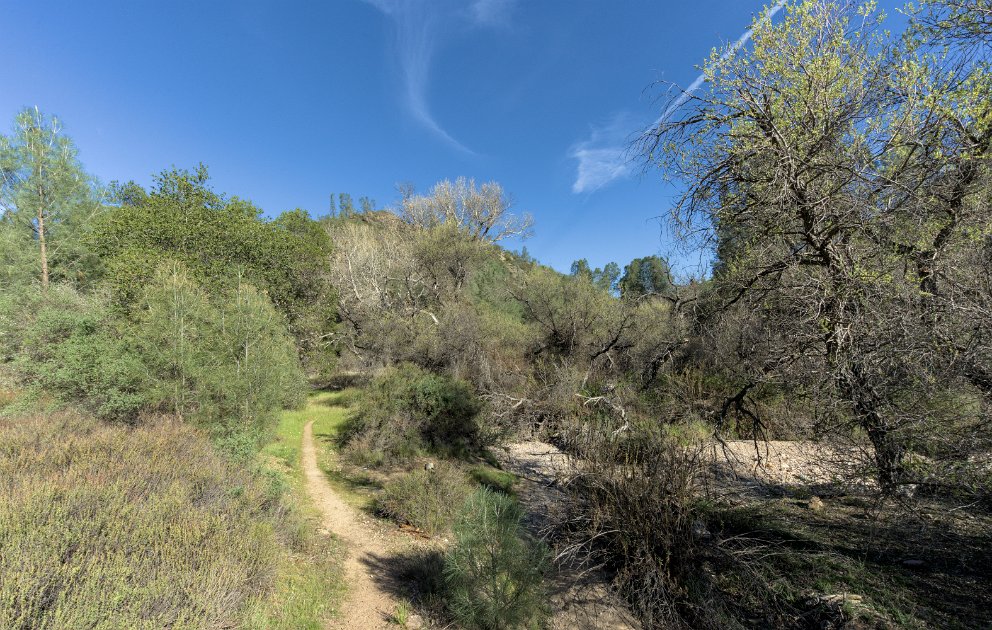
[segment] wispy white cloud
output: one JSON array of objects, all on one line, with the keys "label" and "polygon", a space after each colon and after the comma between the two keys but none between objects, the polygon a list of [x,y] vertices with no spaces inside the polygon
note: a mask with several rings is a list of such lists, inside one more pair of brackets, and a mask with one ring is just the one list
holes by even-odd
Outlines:
[{"label": "wispy white cloud", "polygon": [[569,156],[577,161],[577,173],[572,188],[573,193],[578,194],[597,191],[615,181],[629,176],[632,171],[632,165],[627,153],[626,147],[632,126],[629,113],[620,112],[606,125],[592,127],[589,137],[577,143],[570,149]]},{"label": "wispy white cloud", "polygon": [[479,25],[484,26],[498,27],[507,26],[509,22],[515,0],[476,0],[471,3],[469,10],[472,21]]},{"label": "wispy white cloud", "polygon": [[403,85],[403,100],[414,119],[450,146],[461,152],[469,154],[475,153],[456,139],[441,126],[431,111],[428,96],[432,61],[438,44],[453,30],[468,27],[501,27],[509,24],[509,18],[515,0],[457,0],[365,0],[390,18],[395,28],[395,47],[402,73]]},{"label": "wispy white cloud", "polygon": [[572,187],[573,193],[593,192],[617,180],[628,176],[632,170],[629,163],[624,157],[622,147],[608,147],[599,149],[578,148],[573,151],[571,156],[578,160],[577,175]]},{"label": "wispy white cloud", "polygon": [[[662,125],[674,112],[684,105],[705,81],[705,75],[700,74],[686,90],[666,108],[663,114],[650,126],[646,128],[643,121],[638,125],[632,124],[631,117],[626,114],[617,115],[607,126],[593,128],[590,137],[573,145],[569,152],[570,157],[577,160],[577,173],[571,190],[577,194],[596,191],[616,181],[631,176],[633,165],[628,152],[630,141],[637,133],[630,131],[639,127],[646,134]],[[752,38],[753,30],[749,28],[730,46],[723,53],[720,58],[721,63],[735,54]],[[789,0],[779,0],[765,11],[761,19],[769,19],[779,12]]]}]

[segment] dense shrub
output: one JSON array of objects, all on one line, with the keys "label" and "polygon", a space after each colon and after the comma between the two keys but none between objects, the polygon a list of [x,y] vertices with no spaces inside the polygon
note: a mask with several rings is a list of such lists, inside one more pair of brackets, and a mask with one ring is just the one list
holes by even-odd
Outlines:
[{"label": "dense shrub", "polygon": [[60,403],[78,405],[104,419],[123,421],[134,420],[139,412],[150,403],[148,388],[148,368],[134,346],[134,340],[124,324],[112,316],[99,296],[83,296],[67,286],[53,288],[47,294],[27,292],[16,301],[5,303],[6,315],[17,322],[10,333],[8,350],[21,377]]},{"label": "dense shrub", "polygon": [[466,503],[454,528],[456,543],[445,559],[445,573],[448,609],[463,627],[490,630],[538,626],[544,614],[544,595],[541,585],[547,554],[540,545],[528,537],[521,526],[522,510],[514,500],[502,494],[484,488],[474,493]]},{"label": "dense shrub", "polygon": [[436,375],[411,364],[405,364],[386,371],[372,380],[359,399],[356,410],[342,434],[347,454],[353,459],[368,464],[402,461],[426,450],[447,455],[462,455],[479,445],[479,430],[476,418],[481,406],[472,389],[467,383],[445,376]]},{"label": "dense shrub", "polygon": [[0,628],[168,628],[276,627],[264,619],[291,614],[274,600],[282,566],[289,563],[290,554],[301,554],[318,563],[326,579],[334,579],[327,555],[299,533],[306,531],[272,481],[229,464],[193,427],[172,422],[151,422],[136,428],[109,425],[80,415],[66,414],[0,420]]},{"label": "dense shrub", "polygon": [[291,338],[286,331],[284,319],[276,311],[266,295],[243,283],[214,299],[177,264],[168,264],[159,269],[142,302],[137,335],[142,354],[152,369],[154,398],[161,410],[188,418],[209,429],[214,436],[226,440],[240,436],[258,438],[270,428],[280,408],[301,406],[305,398],[305,379]]},{"label": "dense shrub", "polygon": [[325,261],[331,246],[326,232],[302,210],[287,212],[270,222],[262,219],[260,210],[243,199],[218,194],[211,187],[206,167],[201,165],[192,171],[173,169],[160,173],[147,191],[132,182],[116,188],[117,205],[98,215],[85,239],[90,248],[99,255],[107,268],[103,283],[111,290],[115,303],[128,311],[138,307],[142,297],[141,288],[152,281],[161,260],[179,260],[192,277],[214,290],[230,290],[246,282],[267,294],[307,359],[330,361],[321,341],[333,325],[336,301],[327,280]]},{"label": "dense shrub", "polygon": [[377,500],[377,511],[403,524],[407,523],[419,528],[432,535],[441,533],[449,529],[454,521],[460,507],[471,492],[464,475],[457,467],[445,462],[438,462],[433,470],[419,470],[391,481],[385,485],[383,493]]},{"label": "dense shrub", "polygon": [[54,287],[46,293],[28,293],[0,302],[0,317],[13,323],[3,340],[3,353],[12,360],[22,381],[59,403],[79,406],[103,419],[135,423],[142,413],[163,412],[194,422],[237,450],[250,449],[271,425],[277,409],[302,403],[305,381],[291,337],[287,334],[284,321],[265,295],[245,283],[211,298],[178,264],[165,263],[143,290],[143,298],[132,320],[113,309],[102,294],[83,295],[68,287]]}]

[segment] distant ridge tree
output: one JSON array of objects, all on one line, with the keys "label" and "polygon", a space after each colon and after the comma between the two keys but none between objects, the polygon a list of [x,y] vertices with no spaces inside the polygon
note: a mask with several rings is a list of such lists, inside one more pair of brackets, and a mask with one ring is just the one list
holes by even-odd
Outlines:
[{"label": "distant ridge tree", "polygon": [[625,268],[623,277],[619,281],[618,286],[622,296],[628,298],[636,298],[653,295],[667,295],[672,289],[669,267],[665,260],[655,255],[635,259]]},{"label": "distant ridge tree", "polygon": [[586,279],[599,289],[611,293],[617,290],[620,276],[620,269],[616,262],[609,262],[602,269],[598,268],[592,269],[586,259],[581,259],[572,263],[570,270],[571,275]]}]

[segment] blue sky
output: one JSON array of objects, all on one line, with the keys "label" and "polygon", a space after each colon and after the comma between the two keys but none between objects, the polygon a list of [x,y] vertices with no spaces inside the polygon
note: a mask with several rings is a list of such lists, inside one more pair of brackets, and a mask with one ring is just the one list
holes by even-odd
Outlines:
[{"label": "blue sky", "polygon": [[513,196],[515,209],[534,214],[537,234],[525,243],[533,256],[564,271],[575,258],[586,257],[595,266],[673,250],[656,217],[666,212],[673,192],[662,184],[659,172],[615,160],[631,136],[661,114],[659,80],[690,85],[711,48],[737,40],[764,4],[749,0],[350,0],[294,2],[219,1],[18,2],[0,1],[0,58],[4,59],[0,115],[9,125],[18,109],[33,104],[63,119],[87,169],[103,181],[132,179],[146,185],[164,167],[208,164],[217,190],[250,199],[270,215],[296,207],[324,214],[331,191],[371,196],[383,207],[397,201],[396,184],[408,181],[424,192],[437,180],[462,176],[498,181]]}]

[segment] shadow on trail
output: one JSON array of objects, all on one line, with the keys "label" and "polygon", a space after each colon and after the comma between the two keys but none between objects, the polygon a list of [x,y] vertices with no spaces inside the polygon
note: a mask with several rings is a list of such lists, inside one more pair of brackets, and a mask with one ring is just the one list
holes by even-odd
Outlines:
[{"label": "shadow on trail", "polygon": [[444,560],[443,553],[438,549],[425,549],[421,548],[381,554],[364,553],[358,559],[371,576],[379,588],[396,598],[409,600],[420,615],[436,617],[443,611],[438,607],[444,595],[444,581],[443,574]]}]

